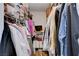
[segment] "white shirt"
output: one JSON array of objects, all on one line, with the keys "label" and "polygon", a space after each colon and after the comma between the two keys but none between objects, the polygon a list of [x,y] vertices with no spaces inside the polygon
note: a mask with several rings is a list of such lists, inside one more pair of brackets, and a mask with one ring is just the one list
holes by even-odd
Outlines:
[{"label": "white shirt", "polygon": [[[16,52],[18,56],[29,56],[31,54],[31,50],[28,42],[27,37],[24,30],[21,29],[21,30],[17,27],[10,25],[9,26],[11,31],[11,35],[12,39]],[[16,26],[17,26],[17,25],[16,24]]]}]

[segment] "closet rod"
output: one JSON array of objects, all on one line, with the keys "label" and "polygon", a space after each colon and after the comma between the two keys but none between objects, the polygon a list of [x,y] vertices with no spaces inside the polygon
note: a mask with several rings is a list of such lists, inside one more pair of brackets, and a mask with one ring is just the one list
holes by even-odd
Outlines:
[{"label": "closet rod", "polygon": [[15,7],[13,3],[6,3],[9,5],[13,7],[14,8]]},{"label": "closet rod", "polygon": [[63,3],[53,3],[52,6],[57,6]]}]

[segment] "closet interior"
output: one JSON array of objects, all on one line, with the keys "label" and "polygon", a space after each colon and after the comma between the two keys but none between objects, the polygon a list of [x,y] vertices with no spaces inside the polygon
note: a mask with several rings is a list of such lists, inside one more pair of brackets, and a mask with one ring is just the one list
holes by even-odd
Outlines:
[{"label": "closet interior", "polygon": [[0,3],[0,20],[1,18],[0,23],[1,21],[0,26],[0,56],[78,56],[79,54],[79,30],[78,32],[79,26],[78,24],[79,20],[79,12],[78,10],[79,4],[75,3]]}]

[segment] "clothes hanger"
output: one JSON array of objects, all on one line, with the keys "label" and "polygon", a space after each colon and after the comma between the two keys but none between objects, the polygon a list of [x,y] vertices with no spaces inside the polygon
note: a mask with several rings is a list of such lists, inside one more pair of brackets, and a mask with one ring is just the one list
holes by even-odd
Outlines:
[{"label": "clothes hanger", "polygon": [[16,23],[16,22],[15,18],[10,16],[6,14],[4,16],[4,20],[9,22],[12,23]]}]

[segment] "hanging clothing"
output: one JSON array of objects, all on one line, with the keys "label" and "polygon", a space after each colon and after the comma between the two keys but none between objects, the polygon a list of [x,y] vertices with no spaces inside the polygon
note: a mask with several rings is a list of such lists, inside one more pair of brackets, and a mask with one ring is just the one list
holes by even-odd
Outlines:
[{"label": "hanging clothing", "polygon": [[71,14],[70,18],[71,16],[70,22],[71,20],[71,37],[72,49],[72,53],[74,56],[78,56],[79,54],[79,24],[78,26],[79,20],[79,16],[78,12],[77,7],[79,7],[79,6],[76,6],[76,3],[72,3],[70,6],[70,14],[71,12],[70,16]]},{"label": "hanging clothing", "polygon": [[47,24],[46,25],[44,32],[44,35],[43,40],[44,38],[43,43],[43,49],[44,51],[48,51],[50,44],[49,40],[51,39],[49,39],[50,35],[50,28],[49,27],[50,21],[49,20],[51,19],[49,19]]},{"label": "hanging clothing", "polygon": [[79,54],[79,40],[78,42],[79,38],[78,40],[79,36],[79,30],[78,32],[79,27],[78,24],[79,20],[79,16],[76,8],[77,8],[76,4],[74,3],[70,4],[65,4],[64,10],[62,14],[63,16],[61,18],[61,22],[59,30],[59,35],[60,33],[59,37],[60,35],[59,39],[61,47],[60,45],[61,50],[60,48],[61,52],[61,55],[68,56],[78,56]]},{"label": "hanging clothing", "polygon": [[50,36],[50,26],[51,18],[50,20],[51,16],[49,16],[48,19],[47,23],[45,27],[43,40],[43,50],[45,51],[49,51],[50,45],[50,38],[49,40]]},{"label": "hanging clothing", "polygon": [[26,27],[27,26],[23,26],[24,29],[26,33],[27,37],[27,39],[29,43],[31,50],[32,52],[33,47],[31,34],[29,32]]},{"label": "hanging clothing", "polygon": [[77,14],[79,15],[79,3],[76,3]]},{"label": "hanging clothing", "polygon": [[56,32],[56,37],[57,35],[56,39],[57,39],[56,45],[57,43],[56,50],[56,55],[60,55],[60,44],[58,38],[59,26],[60,28],[61,17],[64,7],[65,3],[61,4],[61,7],[57,9],[56,13],[54,14],[56,14],[55,17],[55,18],[59,20],[55,22],[57,23],[56,29],[57,31]]},{"label": "hanging clothing", "polygon": [[16,51],[17,55],[20,56],[27,56],[31,55],[31,51],[28,40],[27,41],[27,37],[25,31],[22,27],[18,26],[15,24],[9,24],[9,28],[10,26],[12,40],[14,44]]},{"label": "hanging clothing", "polygon": [[72,42],[71,37],[71,18],[70,7],[68,3],[67,6],[68,4],[67,9],[67,13],[66,17],[67,15],[66,26],[66,37],[65,44],[66,42],[65,46],[65,50],[63,51],[65,51],[64,55],[67,56],[72,56],[73,55],[72,50],[72,44],[71,40]]},{"label": "hanging clothing", "polygon": [[49,51],[51,55],[55,55],[56,42],[56,25],[55,20],[55,16],[56,8],[58,7],[53,7],[53,10],[51,12],[51,16],[50,20],[51,18],[50,27],[50,46]]},{"label": "hanging clothing", "polygon": [[12,41],[11,34],[8,24],[4,22],[4,30],[2,35],[2,39],[0,45],[0,56],[16,56],[16,53],[14,45]]},{"label": "hanging clothing", "polygon": [[0,44],[1,42],[2,35],[4,28],[4,9],[3,5],[4,7],[3,3],[0,3]]},{"label": "hanging clothing", "polygon": [[31,32],[29,31],[30,29],[29,30],[28,20],[25,20],[25,24],[28,31]]},{"label": "hanging clothing", "polygon": [[46,32],[45,32],[43,45],[43,50],[45,50],[49,51],[49,55],[55,55],[55,50],[56,46],[55,41],[56,43],[55,39],[56,41],[56,27],[55,20],[55,16],[56,8],[58,7],[53,7],[49,17],[48,16],[48,21],[46,26],[45,29]]},{"label": "hanging clothing", "polygon": [[36,35],[35,34],[35,29],[33,21],[30,19],[28,21],[29,30],[32,36]]},{"label": "hanging clothing", "polygon": [[[58,33],[59,37],[60,47],[60,55],[67,55],[66,52],[68,52],[64,49],[67,48],[67,44],[66,40],[67,42],[66,32],[67,28],[66,30],[67,24],[66,25],[67,21],[67,11],[68,7],[66,3],[65,6],[61,16],[61,21],[59,29],[59,35]],[[65,44],[65,42],[66,42],[66,43]]]},{"label": "hanging clothing", "polygon": [[33,47],[32,43],[32,39],[29,27],[28,20],[25,20],[25,25],[27,25],[22,27],[25,29],[25,30],[27,34],[25,35],[27,35],[27,39],[29,43],[31,50],[32,52]]}]

